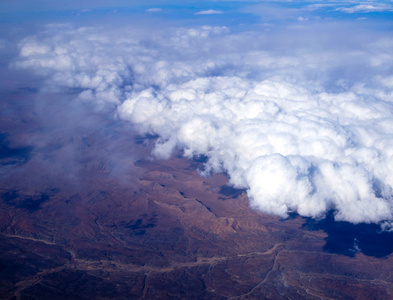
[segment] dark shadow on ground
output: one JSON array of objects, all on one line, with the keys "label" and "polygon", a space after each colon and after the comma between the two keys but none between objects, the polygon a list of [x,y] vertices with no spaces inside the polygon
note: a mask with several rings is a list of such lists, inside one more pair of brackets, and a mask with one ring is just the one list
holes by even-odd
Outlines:
[{"label": "dark shadow on ground", "polygon": [[372,256],[378,258],[383,258],[393,253],[393,232],[382,231],[379,225],[375,224],[367,224],[363,223],[357,224],[353,224],[348,222],[338,221],[334,221],[334,211],[330,211],[326,216],[326,218],[321,220],[317,220],[310,218],[305,218],[306,222],[303,226],[304,229],[313,231],[320,230],[324,231],[327,235],[324,250],[330,253],[345,255],[353,258],[358,251],[368,256]]},{"label": "dark shadow on ground", "polygon": [[220,194],[228,197],[235,198],[239,197],[242,193],[246,191],[245,189],[238,189],[228,185],[224,185],[220,187],[220,191],[219,192]]},{"label": "dark shadow on ground", "polygon": [[21,147],[14,147],[10,146],[10,142],[8,138],[9,134],[2,132],[0,132],[0,166],[2,165],[23,164],[29,161],[33,147],[29,146]]}]

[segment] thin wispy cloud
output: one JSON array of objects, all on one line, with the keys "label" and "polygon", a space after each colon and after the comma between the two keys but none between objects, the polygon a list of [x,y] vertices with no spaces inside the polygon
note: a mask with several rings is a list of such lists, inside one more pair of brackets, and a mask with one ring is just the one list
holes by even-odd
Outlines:
[{"label": "thin wispy cloud", "polygon": [[389,5],[381,4],[374,5],[368,4],[359,4],[361,5],[357,5],[349,7],[339,7],[334,10],[339,11],[351,14],[354,13],[363,13],[378,12],[389,11],[393,11],[393,7]]},{"label": "thin wispy cloud", "polygon": [[208,15],[219,14],[223,14],[223,11],[217,10],[211,10],[213,9],[209,10],[200,11],[194,14],[197,15]]},{"label": "thin wispy cloud", "polygon": [[151,9],[147,9],[146,12],[159,12],[164,11],[160,8],[149,8]]}]

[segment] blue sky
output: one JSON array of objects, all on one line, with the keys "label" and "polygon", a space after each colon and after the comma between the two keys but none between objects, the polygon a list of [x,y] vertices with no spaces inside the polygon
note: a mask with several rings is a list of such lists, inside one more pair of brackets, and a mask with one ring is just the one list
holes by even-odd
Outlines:
[{"label": "blue sky", "polygon": [[[382,20],[388,20],[392,15],[392,1],[319,1],[315,2],[309,1],[149,1],[147,5],[146,1],[74,1],[49,1],[45,0],[37,1],[6,1],[0,2],[0,21],[5,22],[16,22],[33,21],[38,22],[67,21],[81,21],[85,19],[106,17],[113,18],[144,18],[159,17],[168,19],[197,20],[204,16],[205,22],[220,22],[233,25],[237,22],[252,23],[263,21],[275,22],[290,21],[295,17],[312,18],[328,18],[347,19],[368,18]],[[196,12],[212,10],[223,12],[223,14],[207,15],[195,15]],[[146,13],[147,9],[158,8],[163,11],[153,13]]]}]

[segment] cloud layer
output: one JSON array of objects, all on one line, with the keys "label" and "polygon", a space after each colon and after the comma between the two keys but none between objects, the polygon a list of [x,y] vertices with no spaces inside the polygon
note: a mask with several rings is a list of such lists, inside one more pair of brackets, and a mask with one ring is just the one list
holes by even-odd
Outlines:
[{"label": "cloud layer", "polygon": [[203,173],[227,172],[232,186],[246,189],[252,206],[262,211],[284,217],[293,210],[303,216],[320,217],[333,208],[336,212],[336,219],[354,222],[377,222],[393,219],[392,195],[393,179],[393,79],[392,75],[393,55],[387,50],[392,48],[393,40],[388,36],[346,24],[337,24],[333,22],[326,25],[316,24],[309,28],[290,26],[283,31],[250,31],[231,33],[228,28],[211,26],[172,28],[157,30],[129,28],[115,32],[107,28],[76,28],[66,25],[49,26],[42,33],[23,39],[19,44],[20,54],[10,67],[34,72],[46,79],[45,90],[70,89],[78,91],[78,100],[95,103],[98,110],[113,112],[120,118],[131,122],[141,134],[152,133],[160,135],[152,154],[159,158],[168,158],[176,151],[183,151],[185,157],[204,155],[208,158]]}]

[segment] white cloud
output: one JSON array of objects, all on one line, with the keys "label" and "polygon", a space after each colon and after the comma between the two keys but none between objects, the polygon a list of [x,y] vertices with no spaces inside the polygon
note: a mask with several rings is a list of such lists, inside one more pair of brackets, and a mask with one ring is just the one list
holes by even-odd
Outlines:
[{"label": "white cloud", "polygon": [[317,4],[311,4],[306,6],[305,9],[310,10],[316,10],[326,8],[332,7],[336,7],[338,5],[336,4],[331,4],[333,3],[328,4],[324,3],[323,4],[319,3]]},{"label": "white cloud", "polygon": [[365,13],[376,12],[389,11],[393,11],[393,7],[389,5],[383,4],[374,5],[368,4],[360,4],[350,7],[341,7],[334,9],[337,11],[341,11],[347,13]]},{"label": "white cloud", "polygon": [[200,11],[194,14],[197,15],[205,15],[218,14],[222,14],[223,12],[224,11],[216,10],[203,10],[205,11]]},{"label": "white cloud", "polygon": [[151,9],[147,9],[146,12],[160,12],[163,10],[160,8],[149,8]]},{"label": "white cloud", "polygon": [[[363,39],[347,37],[344,26],[339,33],[333,28],[322,28],[326,34],[321,36],[319,28],[304,32],[291,29],[284,33],[246,32],[231,34],[226,27],[205,26],[148,32],[126,30],[115,33],[110,30],[87,28],[51,28],[37,36],[26,38],[20,42],[20,56],[12,65],[17,68],[30,69],[47,78],[47,86],[54,88],[64,87],[81,89],[79,99],[103,105],[110,103],[120,118],[131,122],[142,133],[155,133],[159,135],[153,155],[168,159],[176,148],[183,150],[186,157],[202,154],[208,157],[204,172],[227,172],[232,186],[247,189],[252,207],[284,217],[292,210],[304,216],[318,217],[330,209],[335,209],[337,219],[353,222],[379,222],[383,220],[393,220],[393,146],[391,134],[393,130],[393,90],[390,82],[393,63],[388,46],[392,41],[389,36],[377,36],[366,32]],[[313,41],[313,46],[304,47],[304,41]],[[337,40],[345,40],[344,44],[337,43]]]}]

